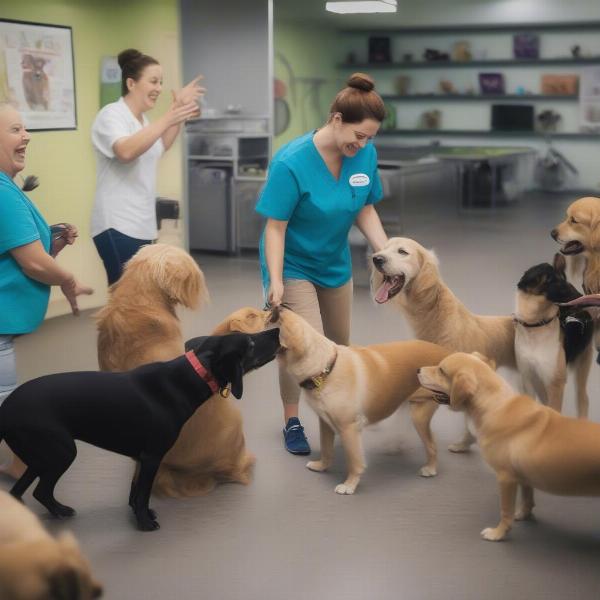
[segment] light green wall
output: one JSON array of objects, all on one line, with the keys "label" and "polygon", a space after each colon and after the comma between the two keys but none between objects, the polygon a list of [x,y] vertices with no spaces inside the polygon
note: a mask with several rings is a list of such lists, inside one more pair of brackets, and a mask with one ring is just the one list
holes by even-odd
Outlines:
[{"label": "light green wall", "polygon": [[[157,58],[164,68],[164,91],[154,112],[160,115],[168,105],[171,87],[180,86],[178,0],[28,0],[21,2],[0,0],[0,14],[3,18],[71,26],[73,35],[78,129],[74,131],[33,132],[28,151],[26,174],[36,174],[42,185],[30,195],[49,222],[67,221],[78,225],[80,237],[75,246],[64,251],[60,258],[65,267],[73,270],[79,278],[96,288],[96,295],[82,300],[82,307],[103,305],[105,297],[105,276],[89,235],[89,224],[95,185],[95,163],[90,140],[91,125],[100,105],[100,61],[103,56],[116,54],[124,48],[135,47]],[[177,143],[162,160],[158,178],[158,194],[180,199],[182,191],[181,147]],[[53,292],[49,315],[64,313],[68,310],[60,295]]]},{"label": "light green wall", "polygon": [[[324,124],[327,117],[329,107],[336,93],[344,83],[335,67],[336,32],[331,29],[279,21],[275,16],[274,37],[274,69],[275,77],[283,81],[287,89],[286,99],[291,115],[289,128],[274,138],[274,150],[295,137]],[[316,87],[315,79],[321,79],[325,82]],[[313,93],[318,88],[318,94]],[[290,68],[286,67],[286,61]]]}]

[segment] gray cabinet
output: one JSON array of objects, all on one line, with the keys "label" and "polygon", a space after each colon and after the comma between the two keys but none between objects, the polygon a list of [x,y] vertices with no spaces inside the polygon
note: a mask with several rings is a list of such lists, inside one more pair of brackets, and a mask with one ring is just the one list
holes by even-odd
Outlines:
[{"label": "gray cabinet", "polygon": [[254,209],[260,190],[264,184],[270,155],[271,138],[268,132],[269,121],[267,117],[257,117],[241,116],[197,120],[189,122],[186,128],[186,184],[190,249],[233,253],[243,249],[257,249],[263,222]]}]

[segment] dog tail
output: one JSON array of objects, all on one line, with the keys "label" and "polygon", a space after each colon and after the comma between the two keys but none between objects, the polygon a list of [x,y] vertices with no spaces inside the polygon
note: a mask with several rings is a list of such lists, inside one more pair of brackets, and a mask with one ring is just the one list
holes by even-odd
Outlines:
[{"label": "dog tail", "polygon": [[245,452],[239,463],[224,470],[212,471],[175,468],[162,464],[155,478],[153,486],[153,494],[160,497],[186,498],[207,495],[214,489],[219,482],[236,482],[246,485],[250,483],[252,470],[256,458],[251,453]]}]

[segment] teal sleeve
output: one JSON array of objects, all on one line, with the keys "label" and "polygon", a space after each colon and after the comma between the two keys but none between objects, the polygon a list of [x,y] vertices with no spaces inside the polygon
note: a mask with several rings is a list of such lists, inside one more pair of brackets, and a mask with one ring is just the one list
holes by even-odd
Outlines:
[{"label": "teal sleeve", "polygon": [[40,239],[40,235],[33,217],[29,208],[21,196],[21,192],[11,183],[0,181],[0,255],[12,249],[32,242]]},{"label": "teal sleeve", "polygon": [[366,204],[374,204],[380,201],[383,197],[383,191],[378,169],[377,151],[373,145],[372,162],[371,171],[370,176],[372,183],[369,195]]},{"label": "teal sleeve", "polygon": [[283,163],[279,161],[275,161],[270,164],[266,183],[262,191],[256,206],[256,211],[266,217],[284,221],[288,221],[291,217],[300,199],[300,192],[297,180],[289,168]]}]

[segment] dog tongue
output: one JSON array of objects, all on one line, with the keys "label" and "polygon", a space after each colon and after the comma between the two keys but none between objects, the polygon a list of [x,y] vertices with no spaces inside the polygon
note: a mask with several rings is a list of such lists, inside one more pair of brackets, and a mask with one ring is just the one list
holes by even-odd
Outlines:
[{"label": "dog tongue", "polygon": [[383,284],[379,288],[376,293],[375,300],[378,303],[384,303],[388,301],[389,297],[389,292],[393,285],[392,280],[384,280]]}]

